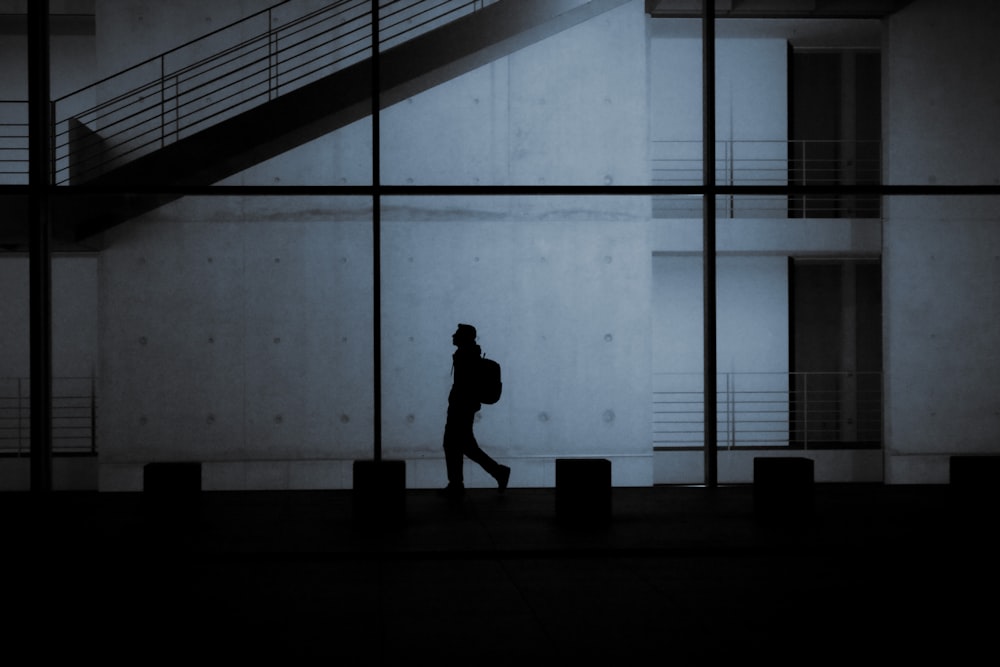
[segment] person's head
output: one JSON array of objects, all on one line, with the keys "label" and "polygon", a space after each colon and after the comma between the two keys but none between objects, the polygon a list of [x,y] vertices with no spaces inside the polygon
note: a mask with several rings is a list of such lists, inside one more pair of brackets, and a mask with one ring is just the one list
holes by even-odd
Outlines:
[{"label": "person's head", "polygon": [[477,334],[475,327],[468,324],[461,324],[460,322],[452,338],[453,344],[459,347],[470,345],[474,345],[476,340]]}]

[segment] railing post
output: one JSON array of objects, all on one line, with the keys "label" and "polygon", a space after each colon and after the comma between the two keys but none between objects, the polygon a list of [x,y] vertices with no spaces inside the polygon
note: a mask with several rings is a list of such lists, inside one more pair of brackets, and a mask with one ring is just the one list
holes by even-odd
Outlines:
[{"label": "railing post", "polygon": [[[801,166],[801,176],[800,185],[805,186],[809,184],[812,177],[810,171],[811,168],[809,154],[809,140],[802,140],[800,144]],[[802,218],[806,218],[810,217],[810,211],[811,199],[814,195],[803,193],[801,197]]]},{"label": "railing post", "polygon": [[733,373],[727,373],[727,397],[729,408],[729,420],[728,449],[734,449],[736,437],[736,412],[737,408],[735,394],[735,378]]},{"label": "railing post", "polygon": [[807,451],[809,444],[809,400],[808,381],[809,373],[802,373],[803,383],[803,449]]},{"label": "railing post", "polygon": [[270,8],[267,13],[268,57],[267,75],[268,79],[268,100],[272,100],[276,95],[275,77],[273,74],[277,67],[277,41],[278,37],[276,32],[273,28],[273,16]]},{"label": "railing post", "polygon": [[160,76],[161,90],[160,113],[161,149],[165,147],[166,143],[166,120],[165,111],[167,94],[166,89],[165,62],[165,57],[161,55],[159,59],[160,63]]},{"label": "railing post", "polygon": [[[731,186],[735,184],[735,144],[731,135],[726,144],[727,162],[727,185]],[[735,195],[730,194],[728,198],[728,218],[732,220],[735,216]]]},{"label": "railing post", "polygon": [[97,441],[96,434],[96,417],[97,413],[96,406],[96,378],[91,374],[90,382],[91,386],[90,397],[90,435],[91,453],[96,455],[97,451],[96,443]]},{"label": "railing post", "polygon": [[24,450],[24,412],[25,410],[23,388],[23,378],[17,377],[17,452],[19,456],[23,454]]}]

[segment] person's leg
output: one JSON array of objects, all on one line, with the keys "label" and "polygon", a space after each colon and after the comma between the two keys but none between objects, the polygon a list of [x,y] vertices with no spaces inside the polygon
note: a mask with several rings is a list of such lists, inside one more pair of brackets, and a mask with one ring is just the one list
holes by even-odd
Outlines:
[{"label": "person's leg", "polygon": [[473,425],[474,414],[449,405],[445,427],[444,446],[448,483],[447,491],[449,495],[460,496],[464,490],[464,475],[463,471],[464,455],[468,441],[473,438],[472,423]]},{"label": "person's leg", "polygon": [[460,489],[464,486],[463,471],[463,441],[456,433],[453,425],[446,425],[443,445],[445,456],[446,469],[448,482],[448,487],[452,489]]},{"label": "person's leg", "polygon": [[466,442],[466,446],[464,452],[468,458],[479,465],[496,480],[501,490],[505,490],[509,479],[510,471],[509,467],[498,463],[483,450],[479,446],[474,436],[471,434]]}]

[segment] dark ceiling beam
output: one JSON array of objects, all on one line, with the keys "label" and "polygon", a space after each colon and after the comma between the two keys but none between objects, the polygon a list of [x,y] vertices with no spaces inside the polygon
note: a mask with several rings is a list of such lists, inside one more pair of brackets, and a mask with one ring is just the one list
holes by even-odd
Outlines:
[{"label": "dark ceiling beam", "polygon": [[[715,16],[721,18],[880,18],[890,15],[911,4],[912,0],[715,0]],[[699,18],[702,14],[702,0],[646,0],[646,13],[655,18]]]},{"label": "dark ceiling beam", "polygon": [[[49,34],[53,36],[80,35],[94,35],[96,31],[96,22],[94,14],[50,14],[49,19]],[[23,36],[27,35],[27,16],[23,14],[0,14],[0,35],[14,35]]]}]

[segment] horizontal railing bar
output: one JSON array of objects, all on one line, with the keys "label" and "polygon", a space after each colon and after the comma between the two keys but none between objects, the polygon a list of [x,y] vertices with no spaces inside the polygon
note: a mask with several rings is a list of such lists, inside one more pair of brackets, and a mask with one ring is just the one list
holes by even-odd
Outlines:
[{"label": "horizontal railing bar", "polygon": [[[80,451],[95,452],[95,378],[84,376],[58,376],[52,378],[52,389],[50,421],[54,453]],[[31,394],[29,377],[0,377],[0,453],[11,453],[20,454],[30,449],[31,433]]]},{"label": "horizontal railing bar", "polygon": [[[717,373],[717,379],[722,385],[715,395],[718,408],[717,426],[720,447],[727,448],[770,446],[783,447],[838,444],[845,445],[856,442],[881,443],[882,418],[881,389],[871,386],[883,376],[880,372],[779,372],[739,372]],[[653,378],[651,428],[654,447],[670,449],[704,446],[704,395],[701,373],[655,372]]]}]

